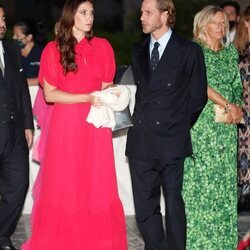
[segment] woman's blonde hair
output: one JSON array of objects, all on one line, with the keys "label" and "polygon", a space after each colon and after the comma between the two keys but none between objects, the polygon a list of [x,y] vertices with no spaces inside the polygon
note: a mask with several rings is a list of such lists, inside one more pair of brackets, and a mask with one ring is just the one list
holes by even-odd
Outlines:
[{"label": "woman's blonde hair", "polygon": [[248,6],[243,13],[240,18],[239,22],[237,26],[236,36],[234,42],[234,44],[239,53],[243,52],[247,45],[249,41],[249,35],[248,30],[246,26],[245,22],[249,22],[250,20],[250,6]]},{"label": "woman's blonde hair", "polygon": [[[193,32],[194,40],[204,45],[208,45],[206,36],[205,31],[208,23],[210,23],[214,17],[218,12],[221,12],[223,15],[225,23],[225,34],[228,34],[229,30],[229,26],[227,17],[226,15],[220,7],[213,5],[209,5],[205,7],[199,12],[195,15],[193,26]],[[221,45],[224,45],[223,39],[222,38]]]}]

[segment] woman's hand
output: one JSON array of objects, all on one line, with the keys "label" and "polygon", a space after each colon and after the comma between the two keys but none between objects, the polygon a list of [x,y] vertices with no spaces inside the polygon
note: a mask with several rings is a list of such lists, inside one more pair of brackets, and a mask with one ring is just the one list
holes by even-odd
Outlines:
[{"label": "woman's hand", "polygon": [[228,108],[231,115],[232,119],[231,123],[236,124],[240,123],[240,122],[243,117],[243,112],[241,108],[237,105],[233,103],[229,103],[231,104],[228,104]]},{"label": "woman's hand", "polygon": [[96,96],[90,94],[88,97],[88,101],[91,105],[95,107],[99,107],[103,105],[104,104],[101,100],[100,97],[96,97]]}]

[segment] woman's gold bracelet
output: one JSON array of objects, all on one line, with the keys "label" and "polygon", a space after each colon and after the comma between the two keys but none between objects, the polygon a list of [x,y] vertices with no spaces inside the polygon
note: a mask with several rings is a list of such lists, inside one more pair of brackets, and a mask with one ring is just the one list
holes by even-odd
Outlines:
[{"label": "woman's gold bracelet", "polygon": [[225,112],[228,112],[226,113],[230,112],[229,103],[226,103],[225,108]]}]

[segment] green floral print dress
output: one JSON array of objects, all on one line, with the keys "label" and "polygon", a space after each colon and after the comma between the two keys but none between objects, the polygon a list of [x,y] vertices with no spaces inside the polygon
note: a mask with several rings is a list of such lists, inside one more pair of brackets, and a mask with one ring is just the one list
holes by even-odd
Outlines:
[{"label": "green floral print dress", "polygon": [[[185,168],[183,194],[186,206],[187,224],[187,250],[235,250],[237,245],[237,139],[237,130],[236,125],[231,125],[220,123],[215,123],[214,118],[214,103],[209,100],[206,105],[198,120],[191,130],[193,146],[193,156],[186,159],[185,164]],[[207,72],[208,85],[219,93],[230,102],[234,103],[241,104],[242,92],[242,86],[238,68],[238,53],[232,44],[216,52],[206,47],[203,48]]]}]

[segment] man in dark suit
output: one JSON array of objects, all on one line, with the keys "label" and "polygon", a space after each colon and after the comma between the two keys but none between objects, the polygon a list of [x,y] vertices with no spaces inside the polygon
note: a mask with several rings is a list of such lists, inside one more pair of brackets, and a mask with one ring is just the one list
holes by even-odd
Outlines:
[{"label": "man in dark suit", "polygon": [[3,6],[0,3],[0,91],[0,250],[15,250],[10,240],[10,236],[14,231],[22,210],[29,182],[29,147],[31,147],[33,139],[33,121],[31,103],[27,83],[21,72],[19,56],[14,46],[3,39],[6,32],[5,14]]},{"label": "man in dark suit", "polygon": [[[172,31],[175,21],[175,10],[172,0],[143,0],[141,8],[141,19],[143,32],[151,35],[142,42],[135,44],[132,51],[132,65],[136,86],[137,84],[136,101],[133,116],[133,127],[128,130],[126,153],[129,160],[137,222],[145,242],[145,250],[184,250],[186,242],[186,220],[184,204],[182,197],[183,167],[185,157],[192,154],[192,148],[190,136],[190,129],[196,121],[207,101],[207,84],[204,60],[201,48],[197,44],[180,37]],[[161,186],[164,194],[166,209],[166,237],[164,232],[160,204]]]}]

